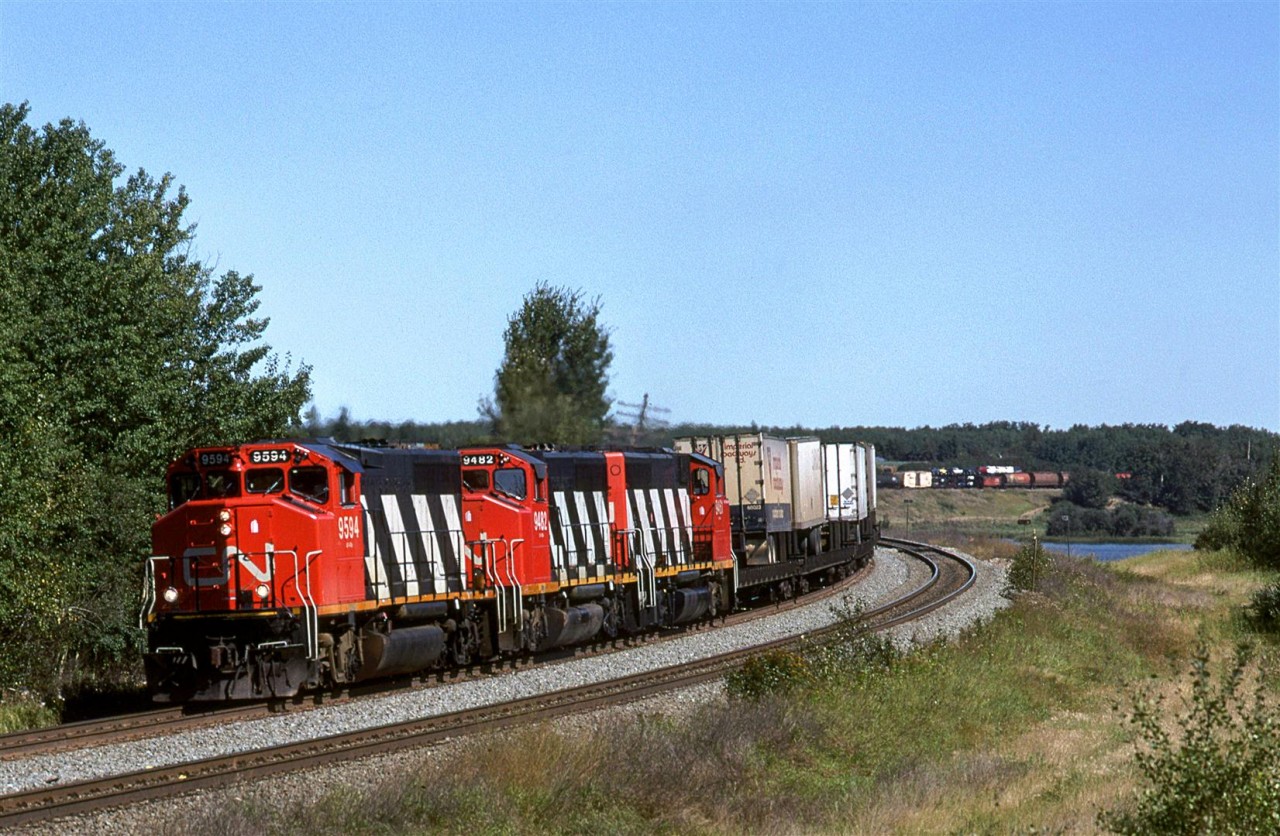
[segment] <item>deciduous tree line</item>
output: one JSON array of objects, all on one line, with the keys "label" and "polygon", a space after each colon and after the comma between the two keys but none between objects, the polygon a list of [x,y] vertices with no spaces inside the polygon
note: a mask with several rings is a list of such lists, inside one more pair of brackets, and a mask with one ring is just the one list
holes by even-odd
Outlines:
[{"label": "deciduous tree line", "polygon": [[149,552],[149,524],[162,509],[165,465],[187,446],[282,434],[309,398],[309,368],[282,366],[261,339],[267,322],[255,316],[257,287],[250,276],[229,272],[219,275],[190,254],[195,229],[182,218],[189,199],[168,175],[156,178],[141,170],[127,176],[112,152],[82,124],[67,120],[38,129],[27,125],[28,106],[5,104],[0,109],[0,451],[0,686],[57,694],[62,683],[103,675],[137,662],[137,617],[142,561]]}]

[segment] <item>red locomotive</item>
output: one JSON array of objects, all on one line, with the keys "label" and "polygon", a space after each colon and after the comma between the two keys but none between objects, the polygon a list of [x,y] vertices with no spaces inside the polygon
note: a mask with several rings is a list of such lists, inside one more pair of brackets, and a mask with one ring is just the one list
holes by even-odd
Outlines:
[{"label": "red locomotive", "polygon": [[723,465],[701,454],[666,450],[560,451],[491,446],[445,451],[288,440],[192,450],[168,467],[170,511],[155,523],[142,613],[150,644],[145,659],[150,690],[157,701],[260,699],[556,647],[710,619],[754,595],[792,591],[814,575],[831,580],[868,555],[874,532],[873,516],[833,527],[824,551],[784,566],[738,567]]}]

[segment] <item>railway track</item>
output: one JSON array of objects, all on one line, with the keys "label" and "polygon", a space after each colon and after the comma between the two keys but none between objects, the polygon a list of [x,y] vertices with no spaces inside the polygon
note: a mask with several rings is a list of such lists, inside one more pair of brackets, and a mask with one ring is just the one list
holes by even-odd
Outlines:
[{"label": "railway track", "polygon": [[[387,693],[442,686],[505,673],[535,665],[546,665],[627,650],[642,645],[678,639],[708,627],[704,625],[692,625],[660,633],[653,633],[554,651],[534,661],[516,659],[475,665],[463,670],[415,677],[405,676],[331,692],[232,706],[172,706],[4,734],[0,734],[0,762],[112,744],[189,731],[205,727],[261,718],[274,714],[301,711]],[[781,613],[830,598],[852,585],[866,572],[865,568],[834,585],[818,588],[806,595],[749,610],[734,612],[717,621],[718,626],[730,626]]]},{"label": "railway track", "polygon": [[[748,648],[615,679],[466,710],[278,746],[68,784],[57,784],[0,796],[0,828],[51,819],[244,781],[437,743],[443,740],[599,708],[716,680],[759,653],[796,643],[799,637],[789,637]],[[964,558],[924,544],[893,540],[881,542],[923,562],[929,568],[928,579],[906,595],[860,614],[865,625],[876,630],[903,623],[939,608],[969,588],[976,575],[976,568]],[[765,609],[770,616],[787,606],[813,603],[812,597]],[[805,638],[813,642],[840,627],[834,624],[824,630],[811,631]],[[823,590],[828,597],[846,587],[842,583]],[[136,735],[136,729],[120,733]]]}]

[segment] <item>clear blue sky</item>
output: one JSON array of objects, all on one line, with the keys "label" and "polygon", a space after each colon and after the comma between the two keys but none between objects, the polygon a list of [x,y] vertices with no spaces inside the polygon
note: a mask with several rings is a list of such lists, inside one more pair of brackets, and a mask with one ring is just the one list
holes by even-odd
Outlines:
[{"label": "clear blue sky", "polygon": [[471,420],[501,359],[505,320],[540,279],[600,297],[615,349],[610,394],[635,403],[646,393],[676,421],[917,426],[1010,419],[1052,426],[1199,421],[1280,429],[1280,4],[1268,3],[979,4],[551,3],[64,3],[0,1],[0,95],[31,104],[33,123],[82,119],[130,171],[171,172],[190,192],[198,255],[217,267],[255,274],[273,350],[313,365],[315,405],[327,416],[345,404],[360,419]]}]

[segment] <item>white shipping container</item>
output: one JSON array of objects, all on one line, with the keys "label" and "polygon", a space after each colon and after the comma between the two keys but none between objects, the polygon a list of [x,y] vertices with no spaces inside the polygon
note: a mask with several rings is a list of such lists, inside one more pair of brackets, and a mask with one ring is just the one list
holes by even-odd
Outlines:
[{"label": "white shipping container", "polygon": [[875,462],[876,458],[874,444],[864,443],[859,445],[865,452],[865,460],[863,474],[860,484],[865,492],[861,500],[859,519],[865,519],[875,512],[877,500],[876,493],[877,489],[875,477]]},{"label": "white shipping container", "polygon": [[859,519],[860,499],[859,472],[861,465],[859,451],[856,445],[844,443],[822,445],[824,464],[824,492],[826,496],[826,515],[828,520],[838,520],[853,521]]},{"label": "white shipping container", "polygon": [[788,443],[784,440],[757,433],[720,436],[690,437],[675,439],[675,449],[679,452],[695,452],[721,462],[724,468],[726,495],[736,518],[745,530],[789,531],[792,525],[791,508],[792,491]]},{"label": "white shipping container", "polygon": [[867,444],[859,444],[855,455],[858,460],[858,520],[865,520],[870,501],[869,496],[871,491],[876,489],[876,469],[867,467]]},{"label": "white shipping container", "polygon": [[928,471],[906,471],[901,474],[902,478],[902,484],[904,488],[928,488],[932,486],[932,474]]},{"label": "white shipping container", "polygon": [[820,524],[826,519],[823,479],[823,463],[822,444],[818,438],[789,438],[787,442],[789,451],[792,492],[792,524],[794,529],[804,531]]}]

